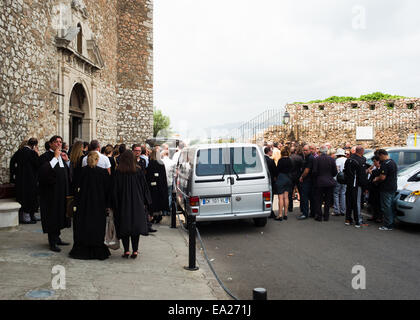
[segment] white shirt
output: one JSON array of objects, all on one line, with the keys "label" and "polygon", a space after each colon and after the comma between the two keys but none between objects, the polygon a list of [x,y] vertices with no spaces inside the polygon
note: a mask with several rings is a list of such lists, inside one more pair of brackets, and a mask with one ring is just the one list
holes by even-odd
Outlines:
[{"label": "white shirt", "polygon": [[345,163],[347,160],[347,158],[345,157],[341,157],[336,159],[336,163],[338,171],[338,172],[342,172],[344,169]]},{"label": "white shirt", "polygon": [[168,186],[171,186],[173,182],[173,177],[175,173],[175,171],[176,163],[168,157],[166,156],[164,157],[163,157],[161,161],[164,163],[166,172]]},{"label": "white shirt", "polygon": [[[102,154],[98,151],[96,151],[99,155],[99,160],[97,166],[98,167],[102,168],[107,169],[111,168],[111,164],[109,160],[109,158]],[[89,156],[85,156],[82,161],[82,167],[88,166],[87,165],[87,157]]]},{"label": "white shirt", "polygon": [[[58,158],[58,159],[54,157],[50,162],[51,167],[54,169],[54,168],[57,164],[58,163],[59,163],[59,167],[64,168],[64,163],[60,155]],[[70,165],[70,161],[67,161],[68,168]],[[49,151],[53,153],[54,153],[54,151],[50,149]]]},{"label": "white shirt", "polygon": [[174,160],[175,164],[177,164],[181,153],[181,150],[179,150],[173,155],[172,160],[173,162]]}]

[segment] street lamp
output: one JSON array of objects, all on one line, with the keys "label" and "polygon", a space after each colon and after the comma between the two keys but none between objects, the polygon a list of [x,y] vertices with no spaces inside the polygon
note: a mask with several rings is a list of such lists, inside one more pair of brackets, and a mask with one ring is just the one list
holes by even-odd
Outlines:
[{"label": "street lamp", "polygon": [[284,124],[287,124],[285,125],[289,124],[290,119],[290,115],[286,110],[283,116],[283,120]]}]

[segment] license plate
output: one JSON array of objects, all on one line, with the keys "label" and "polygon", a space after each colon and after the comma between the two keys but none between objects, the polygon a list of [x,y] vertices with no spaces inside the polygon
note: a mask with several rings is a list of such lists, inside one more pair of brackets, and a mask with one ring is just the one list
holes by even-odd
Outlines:
[{"label": "license plate", "polygon": [[230,198],[228,197],[224,197],[226,198],[209,198],[201,199],[201,204],[204,205],[214,205],[225,204],[229,204],[230,202]]}]

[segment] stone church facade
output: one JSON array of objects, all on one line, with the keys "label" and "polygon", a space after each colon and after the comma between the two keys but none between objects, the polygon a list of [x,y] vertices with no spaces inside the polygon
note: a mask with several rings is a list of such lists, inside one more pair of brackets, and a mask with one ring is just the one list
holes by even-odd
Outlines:
[{"label": "stone church facade", "polygon": [[36,136],[40,142],[40,152],[44,151],[43,145],[51,136],[58,134],[71,144],[76,137],[88,141],[96,139],[105,144],[144,142],[153,133],[153,0],[2,0],[0,7],[0,184],[8,182],[9,177],[8,170],[10,158],[23,140]]}]

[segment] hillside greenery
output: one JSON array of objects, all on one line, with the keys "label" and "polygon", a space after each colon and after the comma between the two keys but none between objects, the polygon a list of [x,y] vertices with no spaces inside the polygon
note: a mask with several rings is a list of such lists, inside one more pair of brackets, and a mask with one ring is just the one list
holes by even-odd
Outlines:
[{"label": "hillside greenery", "polygon": [[303,104],[324,103],[341,103],[357,101],[371,101],[390,100],[407,99],[409,98],[397,95],[385,94],[380,92],[376,92],[370,94],[362,95],[358,98],[354,97],[345,97],[333,96],[323,100],[314,100],[306,102],[295,102],[292,104]]}]

